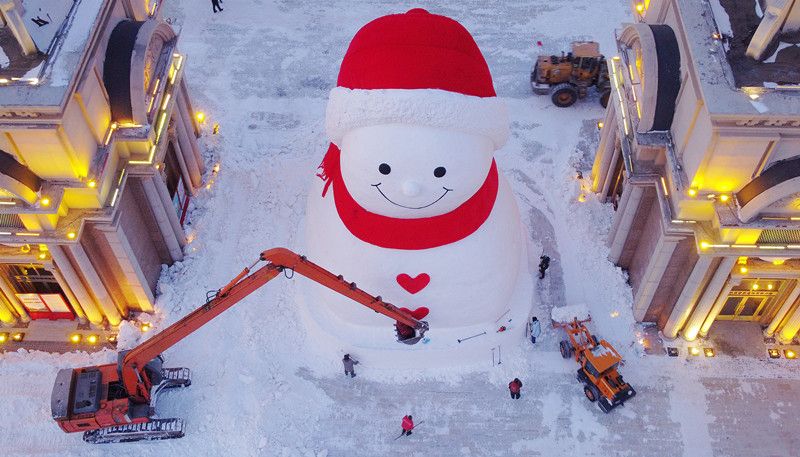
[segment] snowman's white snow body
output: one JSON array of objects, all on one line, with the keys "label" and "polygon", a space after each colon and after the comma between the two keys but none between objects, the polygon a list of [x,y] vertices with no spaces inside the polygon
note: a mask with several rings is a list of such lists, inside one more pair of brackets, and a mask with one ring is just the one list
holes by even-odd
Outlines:
[{"label": "snowman's white snow body", "polygon": [[[352,234],[339,216],[334,202],[333,185],[322,198],[324,182],[316,178],[309,196],[306,225],[307,252],[310,259],[356,283],[358,287],[396,305],[412,309],[427,307],[431,313],[423,319],[429,322],[433,334],[442,329],[471,329],[479,328],[482,323],[491,327],[510,306],[510,300],[520,277],[519,270],[526,255],[519,212],[511,188],[500,172],[496,199],[488,217],[475,232],[458,241],[427,249],[396,249],[380,247],[361,240]],[[430,217],[448,213],[467,201],[485,182],[493,161],[494,145],[486,136],[456,130],[398,123],[359,127],[346,133],[340,141],[342,179],[353,199],[366,210],[376,214],[403,219]],[[316,286],[311,293],[314,308],[321,306],[342,322],[359,327],[376,327],[391,332],[392,320]],[[404,274],[417,281],[412,285],[420,286],[425,274],[430,282],[414,294],[399,284],[398,276]],[[328,321],[325,329],[335,334],[338,326]]]}]

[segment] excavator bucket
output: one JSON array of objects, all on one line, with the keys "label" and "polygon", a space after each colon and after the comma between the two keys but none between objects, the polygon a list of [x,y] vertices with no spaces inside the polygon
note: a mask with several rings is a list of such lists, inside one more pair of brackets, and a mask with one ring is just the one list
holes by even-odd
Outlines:
[{"label": "excavator bucket", "polygon": [[418,330],[410,326],[404,324],[396,320],[395,326],[397,341],[404,344],[413,345],[419,342],[424,336],[426,330],[427,332],[427,322],[422,321],[423,326]]}]

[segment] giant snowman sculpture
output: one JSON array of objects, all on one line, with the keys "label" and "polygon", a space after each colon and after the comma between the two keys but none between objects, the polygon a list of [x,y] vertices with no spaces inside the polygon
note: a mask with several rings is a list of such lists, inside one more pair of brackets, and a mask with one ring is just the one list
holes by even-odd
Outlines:
[{"label": "giant snowman sculpture", "polygon": [[[310,192],[306,224],[306,250],[309,258],[384,300],[413,311],[416,317],[429,321],[428,338],[412,347],[396,343],[390,319],[314,285],[304,309],[320,334],[331,338],[327,347],[369,358],[371,366],[462,364],[491,358],[490,348],[518,343],[530,310],[530,288],[522,225],[513,193],[494,161],[493,153],[504,145],[510,132],[506,105],[496,96],[488,66],[472,36],[459,22],[416,8],[406,13],[384,16],[365,25],[353,38],[341,65],[337,86],[330,93],[326,116],[326,132],[331,143]],[[466,341],[457,341],[482,332],[487,333]]]}]

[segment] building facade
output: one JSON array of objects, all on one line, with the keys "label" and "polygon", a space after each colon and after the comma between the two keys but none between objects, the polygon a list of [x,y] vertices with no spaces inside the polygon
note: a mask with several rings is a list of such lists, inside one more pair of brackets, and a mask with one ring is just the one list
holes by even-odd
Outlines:
[{"label": "building facade", "polygon": [[0,79],[0,323],[0,337],[7,349],[24,345],[43,348],[72,341],[84,344],[113,340],[118,324],[139,314],[153,312],[155,289],[162,266],[181,259],[186,240],[182,226],[190,196],[200,187],[204,164],[197,142],[199,134],[184,77],[185,57],[177,51],[177,34],[159,15],[160,2],[153,0],[0,0]]},{"label": "building facade", "polygon": [[617,33],[618,55],[609,60],[614,87],[601,130],[601,138],[592,171],[592,189],[615,207],[615,217],[608,241],[611,260],[628,272],[634,296],[633,309],[637,321],[656,323],[667,339],[680,336],[689,341],[713,332],[715,323],[723,320],[761,326],[764,335],[788,344],[797,337],[800,326],[800,84],[800,47],[780,41],[788,29],[775,34],[759,61],[747,54],[759,23],[775,18],[751,0],[651,0],[631,4],[637,22],[624,25]]}]

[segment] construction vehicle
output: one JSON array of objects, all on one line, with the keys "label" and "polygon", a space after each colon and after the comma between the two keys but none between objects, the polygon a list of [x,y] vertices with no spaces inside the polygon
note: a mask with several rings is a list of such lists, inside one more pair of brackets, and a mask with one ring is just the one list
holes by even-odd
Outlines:
[{"label": "construction vehicle", "polygon": [[635,396],[636,392],[629,384],[625,382],[617,370],[622,360],[620,355],[606,340],[599,340],[595,335],[591,334],[585,324],[590,321],[590,317],[584,320],[579,320],[576,316],[572,321],[563,323],[555,322],[553,326],[563,328],[568,338],[560,342],[560,352],[564,359],[574,357],[580,366],[577,372],[577,378],[584,386],[584,393],[589,402],[596,402],[601,410],[606,413]]},{"label": "construction vehicle", "polygon": [[[296,272],[322,285],[396,321],[398,341],[407,344],[416,344],[429,328],[427,322],[417,320],[407,312],[361,290],[357,286],[292,252],[282,247],[262,252],[258,261],[246,268],[224,287],[207,295],[206,303],[132,350],[120,352],[117,363],[73,369],[63,369],[58,372],[51,398],[51,408],[53,417],[64,432],[84,432],[83,439],[91,443],[102,443],[177,438],[184,436],[183,421],[175,418],[163,419],[154,417],[156,401],[160,394],[171,388],[189,386],[191,382],[189,368],[164,368],[161,353],[186,337],[240,301],[283,272],[288,278],[290,272]],[[251,270],[260,262],[267,263],[251,274]]]},{"label": "construction vehicle", "polygon": [[560,56],[552,55],[539,55],[531,73],[531,86],[534,93],[541,95],[550,94],[552,103],[559,107],[568,107],[572,105],[580,98],[586,97],[589,88],[594,87],[600,95],[600,102],[603,107],[607,106],[611,91],[611,86],[607,65],[604,57],[599,51],[599,44],[595,42],[572,42],[572,52]]}]

